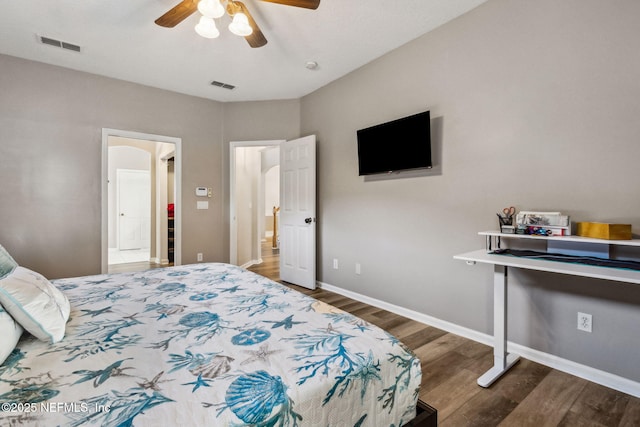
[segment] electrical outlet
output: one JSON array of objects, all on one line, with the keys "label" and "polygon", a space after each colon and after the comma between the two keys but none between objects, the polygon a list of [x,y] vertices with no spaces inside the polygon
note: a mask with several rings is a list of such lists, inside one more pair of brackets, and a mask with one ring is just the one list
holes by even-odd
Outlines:
[{"label": "electrical outlet", "polygon": [[592,316],[593,315],[580,312],[578,312],[577,319],[577,329],[580,330],[591,333],[592,331]]},{"label": "electrical outlet", "polygon": [[360,263],[356,263],[355,266],[355,274],[360,275],[361,273],[361,265]]},{"label": "electrical outlet", "polygon": [[203,254],[201,253],[197,253],[197,260],[198,262],[202,262],[203,260]]},{"label": "electrical outlet", "polygon": [[333,269],[336,269],[336,271],[339,267],[338,260],[339,259],[335,258],[333,260]]}]

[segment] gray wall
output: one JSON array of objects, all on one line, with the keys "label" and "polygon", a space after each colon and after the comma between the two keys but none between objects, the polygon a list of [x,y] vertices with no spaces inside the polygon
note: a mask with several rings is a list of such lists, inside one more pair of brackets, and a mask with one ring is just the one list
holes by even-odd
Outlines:
[{"label": "gray wall", "polygon": [[[557,1],[493,0],[302,99],[302,134],[318,134],[319,243],[318,280],[486,333],[492,333],[492,270],[486,266],[470,267],[451,258],[456,254],[485,247],[477,232],[497,228],[496,212],[511,204],[522,210],[560,210],[578,220],[630,223],[640,232],[639,166],[640,105],[639,2],[635,0],[575,0]],[[510,340],[640,382],[637,356],[640,352],[640,286],[546,274],[515,272],[510,286]],[[376,180],[358,178],[355,130],[427,109],[431,109],[436,166],[427,176]],[[576,331],[578,310],[593,314],[593,334]],[[332,269],[332,258],[339,258],[340,270]],[[355,262],[362,264],[362,275],[355,275]]]},{"label": "gray wall", "polygon": [[224,141],[223,150],[225,161],[223,165],[224,186],[225,190],[224,198],[224,227],[226,231],[224,243],[227,253],[225,258],[228,262],[230,221],[229,214],[229,184],[228,180],[229,174],[229,142],[247,141],[293,139],[300,137],[300,100],[281,100],[277,101],[265,101],[224,103]]},{"label": "gray wall", "polygon": [[[265,139],[296,137],[299,131],[299,101],[279,101],[247,104],[247,108],[230,103],[227,114],[225,104],[7,56],[0,54],[0,180],[4,183],[0,187],[0,240],[18,262],[51,278],[67,277],[99,273],[101,266],[101,129],[109,128],[182,138],[183,169],[182,182],[182,263],[195,263],[197,252],[203,252],[205,261],[228,261],[228,138]],[[198,186],[212,187],[214,196],[209,202],[209,210],[197,210],[194,188]]]}]

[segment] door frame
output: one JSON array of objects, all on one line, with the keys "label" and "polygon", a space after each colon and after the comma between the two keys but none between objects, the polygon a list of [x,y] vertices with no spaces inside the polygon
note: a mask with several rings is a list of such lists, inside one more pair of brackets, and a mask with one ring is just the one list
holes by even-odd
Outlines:
[{"label": "door frame", "polygon": [[257,147],[278,146],[287,140],[282,139],[278,140],[267,140],[245,141],[230,141],[229,146],[229,225],[230,229],[229,234],[229,255],[230,264],[237,265],[237,241],[238,235],[236,215],[236,153],[234,149],[244,147]]},{"label": "door frame", "polygon": [[104,275],[108,272],[108,141],[110,137],[118,137],[174,144],[175,148],[174,164],[175,184],[175,211],[174,215],[175,221],[175,229],[174,233],[175,239],[174,265],[181,265],[181,238],[182,234],[181,225],[182,161],[182,139],[177,137],[165,136],[125,130],[106,128],[102,128],[102,132],[101,197],[101,270]]}]

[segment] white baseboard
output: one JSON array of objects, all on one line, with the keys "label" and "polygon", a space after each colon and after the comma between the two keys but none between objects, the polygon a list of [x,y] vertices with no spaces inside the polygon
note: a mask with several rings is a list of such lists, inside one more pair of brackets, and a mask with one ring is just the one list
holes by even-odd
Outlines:
[{"label": "white baseboard", "polygon": [[[530,360],[552,368],[625,393],[640,398],[640,383],[614,374],[597,369],[515,343],[508,342],[507,348],[510,353],[514,353]],[[463,337],[486,345],[493,346],[493,336],[483,333],[449,322],[409,309],[347,290],[322,282],[317,282],[318,287],[385,310]]]},{"label": "white baseboard", "polygon": [[253,265],[260,264],[264,261],[261,259],[257,259],[259,260],[251,260],[246,263],[242,265],[240,265],[240,267],[246,269]]}]

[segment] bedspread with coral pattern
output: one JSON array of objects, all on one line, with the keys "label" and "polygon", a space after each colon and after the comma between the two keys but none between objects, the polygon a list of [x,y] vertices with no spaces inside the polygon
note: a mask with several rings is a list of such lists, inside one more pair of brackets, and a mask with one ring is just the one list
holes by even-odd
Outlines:
[{"label": "bedspread with coral pattern", "polygon": [[53,345],[40,341],[25,333],[15,350],[0,368],[0,425],[81,426],[291,426],[401,426],[414,417],[421,376],[419,360],[392,335],[358,318],[266,278],[231,265],[212,263],[157,269],[139,273],[124,273],[61,279],[52,282],[69,297],[72,309],[64,340]]}]

